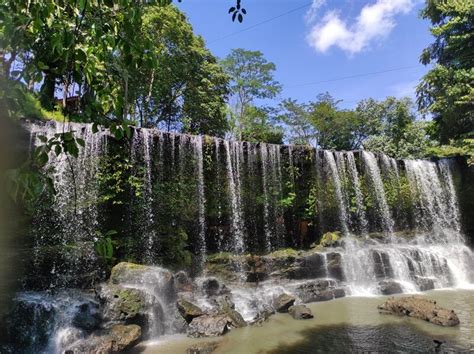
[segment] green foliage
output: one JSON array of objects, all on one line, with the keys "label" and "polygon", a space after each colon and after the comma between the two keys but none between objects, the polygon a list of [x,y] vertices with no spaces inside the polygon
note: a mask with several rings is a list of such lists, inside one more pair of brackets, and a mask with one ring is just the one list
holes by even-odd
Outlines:
[{"label": "green foliage", "polygon": [[421,158],[425,156],[428,148],[435,143],[429,139],[428,133],[431,126],[429,122],[417,121],[411,100],[407,98],[401,99],[397,99],[393,97],[389,97],[383,101],[377,101],[370,99],[360,102],[356,110],[363,118],[378,123],[373,123],[377,128],[372,135],[367,136],[363,143],[364,149],[375,152],[380,152],[396,158]]},{"label": "green foliage", "polygon": [[[264,111],[253,106],[254,99],[270,99],[275,97],[281,92],[281,86],[274,78],[275,64],[266,60],[260,51],[250,51],[242,49],[234,49],[221,63],[225,71],[231,79],[230,88],[231,92],[237,102],[232,108],[231,121],[232,132],[234,137],[241,140],[244,133],[252,132],[253,129],[265,128],[266,134],[274,135],[275,128],[268,127],[267,119],[262,120]],[[260,119],[260,123],[256,122]]]},{"label": "green foliage", "polygon": [[128,191],[131,191],[136,197],[140,197],[142,195],[143,185],[143,179],[137,176],[132,173],[133,166],[128,157],[118,152],[116,154],[103,156],[99,164],[99,171],[97,176],[100,188],[99,202],[104,203],[111,203],[114,205],[120,205],[124,203]]},{"label": "green foliage", "polygon": [[143,17],[143,22],[141,30],[141,37],[150,44],[151,63],[134,68],[130,72],[129,93],[131,101],[136,103],[137,111],[131,113],[135,120],[146,126],[158,125],[167,129],[181,130],[185,132],[222,136],[227,128],[225,113],[225,102],[228,92],[228,78],[214,56],[206,48],[203,39],[195,35],[191,26],[184,15],[173,6],[164,7],[150,6]]},{"label": "green foliage", "polygon": [[247,106],[240,122],[240,128],[234,127],[235,132],[238,128],[240,131],[240,136],[242,140],[252,142],[263,142],[277,144],[283,144],[283,130],[270,122],[269,113],[269,109],[259,108],[252,105]]},{"label": "green foliage", "polygon": [[427,151],[427,155],[441,158],[443,157],[464,156],[468,156],[468,165],[474,166],[474,139],[461,139],[457,140],[451,140],[448,145],[439,145],[430,147]]},{"label": "green foliage", "polygon": [[432,25],[431,31],[436,41],[423,51],[420,60],[423,64],[435,63],[436,64],[423,78],[417,89],[418,103],[421,110],[433,115],[435,123],[434,135],[442,144],[446,144],[449,140],[470,137],[474,132],[474,88],[472,84],[474,80],[474,48],[472,44],[474,40],[474,3],[470,1],[447,0],[443,1],[428,0],[421,14],[424,19],[429,19]]},{"label": "green foliage", "polygon": [[114,254],[114,248],[116,243],[112,238],[117,235],[117,231],[113,230],[109,230],[104,235],[101,231],[96,231],[96,239],[94,242],[94,248],[98,256],[105,260],[108,263],[112,263],[115,261]]},{"label": "green foliage", "polygon": [[187,267],[191,265],[192,257],[191,252],[187,250],[188,244],[188,237],[185,231],[181,227],[175,226],[166,226],[160,229],[160,242],[162,242],[161,262],[165,265],[176,267]]},{"label": "green foliage", "polygon": [[339,109],[338,106],[341,101],[335,100],[330,94],[326,93],[318,95],[316,100],[308,103],[299,103],[295,100],[288,99],[283,101],[280,105],[280,112],[278,119],[284,126],[289,128],[287,139],[296,144],[309,144],[320,147],[324,149],[351,150],[358,149],[367,136],[378,132],[377,125],[378,121],[372,118],[368,119],[366,115],[361,114],[359,110],[353,111],[349,110]]}]

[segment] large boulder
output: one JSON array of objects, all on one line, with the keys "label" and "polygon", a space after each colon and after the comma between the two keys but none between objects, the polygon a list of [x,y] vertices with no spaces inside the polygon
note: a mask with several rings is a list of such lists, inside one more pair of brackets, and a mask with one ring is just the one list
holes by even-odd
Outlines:
[{"label": "large boulder", "polygon": [[133,323],[141,325],[146,322],[149,308],[151,299],[147,298],[147,294],[141,290],[133,288],[128,288],[118,285],[104,284],[97,287],[96,290],[97,296],[103,308],[103,318],[107,321],[124,321],[128,323]]},{"label": "large boulder", "polygon": [[166,302],[171,303],[175,301],[177,296],[176,291],[174,275],[168,270],[158,267],[146,266],[125,262],[121,262],[112,268],[109,283],[124,285],[133,287],[134,286],[148,289],[147,291],[162,299]]},{"label": "large boulder", "polygon": [[64,352],[65,354],[94,353],[100,354],[117,353],[123,352],[132,348],[141,340],[141,328],[137,325],[125,325],[119,324],[113,326],[110,330],[97,332],[86,338],[75,343]]},{"label": "large boulder", "polygon": [[436,301],[430,300],[425,298],[412,296],[414,297],[407,297],[391,298],[381,305],[377,306],[381,313],[394,314],[404,316],[409,316],[427,321],[437,325],[446,326],[455,326],[460,323],[458,317],[454,311],[437,306]]},{"label": "large boulder", "polygon": [[183,299],[179,299],[177,302],[177,308],[182,317],[184,318],[187,323],[189,323],[195,318],[204,315],[204,312],[197,306],[190,302]]},{"label": "large boulder", "polygon": [[385,280],[380,282],[379,281],[378,288],[381,294],[386,295],[391,295],[400,293],[404,292],[401,286],[398,282],[390,280]]},{"label": "large boulder", "polygon": [[296,298],[291,295],[284,293],[276,297],[273,302],[273,306],[276,311],[280,313],[284,313],[288,312],[289,307],[293,305],[296,300]]},{"label": "large boulder", "polygon": [[326,301],[345,296],[345,291],[341,288],[337,288],[337,282],[332,279],[318,279],[301,284],[296,287],[295,291],[297,295],[301,300],[303,302],[307,303],[311,302]]},{"label": "large boulder", "polygon": [[310,309],[304,305],[293,305],[295,306],[291,306],[288,310],[288,312],[294,319],[301,320],[306,319],[310,319],[314,317]]},{"label": "large boulder", "polygon": [[188,336],[197,338],[200,337],[213,337],[222,335],[228,332],[231,325],[231,321],[226,314],[219,314],[215,315],[205,315],[194,318],[189,325],[187,334]]}]

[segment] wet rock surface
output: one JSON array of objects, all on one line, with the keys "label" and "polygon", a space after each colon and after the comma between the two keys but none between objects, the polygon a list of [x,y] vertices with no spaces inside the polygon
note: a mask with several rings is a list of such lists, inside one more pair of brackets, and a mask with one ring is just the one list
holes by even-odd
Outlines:
[{"label": "wet rock surface", "polygon": [[225,314],[219,314],[217,315],[204,315],[193,319],[190,324],[187,332],[188,336],[197,338],[202,337],[211,337],[220,336],[228,332],[231,325],[231,321],[229,317]]},{"label": "wet rock surface", "polygon": [[112,268],[109,282],[113,284],[118,284],[130,286],[147,287],[150,289],[156,289],[156,293],[158,291],[165,301],[170,302],[175,302],[177,295],[174,274],[167,270],[159,267],[146,266],[122,261]]},{"label": "wet rock surface", "polygon": [[345,296],[345,290],[341,288],[337,288],[337,281],[330,279],[318,279],[306,282],[297,286],[295,289],[295,291],[300,300],[305,303],[322,301],[326,301],[337,298]]},{"label": "wet rock surface", "polygon": [[187,323],[189,323],[195,318],[204,315],[204,313],[201,308],[200,308],[192,303],[183,299],[179,299],[177,302],[177,308],[182,317],[184,318]]},{"label": "wet rock surface", "polygon": [[141,290],[133,288],[127,288],[119,285],[107,284],[103,284],[97,287],[97,296],[103,308],[103,318],[107,321],[126,321],[130,323],[142,324],[145,320],[147,315],[147,298],[145,293]]},{"label": "wet rock surface", "polygon": [[112,353],[120,353],[132,348],[134,346],[141,340],[141,328],[137,325],[125,325],[119,324],[114,326],[109,330],[96,332],[86,339],[79,341],[69,348],[65,350],[64,354],[95,353],[105,354]]},{"label": "wet rock surface", "polygon": [[72,320],[72,324],[78,328],[88,331],[99,329],[102,321],[102,317],[99,304],[94,302],[86,302],[77,306],[76,307],[77,311],[74,315]]},{"label": "wet rock surface", "polygon": [[284,293],[274,299],[273,304],[273,306],[276,311],[277,312],[282,313],[286,313],[291,306],[295,303],[296,299],[296,298],[288,294]]},{"label": "wet rock surface", "polygon": [[446,326],[455,326],[460,323],[457,314],[452,310],[446,309],[438,306],[435,301],[420,297],[400,297],[398,298],[393,298],[378,306],[378,309],[383,313],[392,314],[417,318],[437,325]]},{"label": "wet rock surface", "polygon": [[435,287],[434,279],[425,277],[415,277],[415,281],[421,291],[425,291],[434,289]]},{"label": "wet rock surface", "polygon": [[288,313],[295,319],[299,320],[308,319],[314,318],[312,312],[309,308],[304,305],[293,305],[295,306],[291,306],[288,310]]},{"label": "wet rock surface", "polygon": [[403,290],[401,286],[398,282],[389,280],[385,280],[378,283],[378,288],[381,294],[385,295],[389,295],[398,294],[403,292]]}]

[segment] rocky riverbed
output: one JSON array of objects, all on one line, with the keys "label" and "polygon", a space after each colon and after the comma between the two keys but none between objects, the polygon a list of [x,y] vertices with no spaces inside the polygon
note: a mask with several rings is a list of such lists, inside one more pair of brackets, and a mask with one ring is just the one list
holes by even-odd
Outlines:
[{"label": "rocky riverbed", "polygon": [[[279,320],[311,323],[325,321],[331,322],[315,303],[344,298],[351,291],[344,286],[344,281],[332,278],[315,277],[320,252],[282,252],[263,257],[241,256],[247,263],[233,270],[237,257],[222,254],[209,258],[207,276],[192,279],[183,271],[175,273],[165,269],[128,263],[119,263],[112,270],[109,280],[88,291],[74,291],[66,293],[24,293],[18,297],[10,317],[6,317],[7,329],[18,334],[12,336],[21,347],[6,347],[11,351],[16,349],[45,348],[47,352],[83,353],[98,350],[111,353],[130,349],[144,342],[176,335],[199,339],[220,337],[249,328],[270,327],[274,317]],[[457,324],[451,310],[445,310],[430,301],[414,304],[414,299],[404,303],[405,307],[400,306],[402,299],[398,297],[397,302],[388,299],[384,304],[373,304],[373,312],[379,305],[382,310],[419,318],[438,324]],[[288,270],[301,275],[292,280],[287,278]],[[237,282],[242,273],[246,275],[247,282]],[[222,272],[235,273],[232,277],[222,277]],[[337,270],[337,255],[334,263],[328,267]],[[254,281],[257,274],[265,279]],[[200,348],[193,348],[194,352],[201,353]],[[218,349],[212,344],[212,350]]]}]

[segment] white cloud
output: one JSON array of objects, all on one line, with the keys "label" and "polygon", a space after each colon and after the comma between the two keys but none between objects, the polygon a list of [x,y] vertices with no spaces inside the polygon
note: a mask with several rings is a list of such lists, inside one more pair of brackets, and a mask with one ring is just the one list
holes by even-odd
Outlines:
[{"label": "white cloud", "polygon": [[313,0],[310,9],[306,12],[305,17],[305,21],[308,23],[312,23],[315,19],[318,11],[326,2],[326,0]]},{"label": "white cloud", "polygon": [[355,54],[367,48],[370,43],[375,40],[385,38],[396,25],[395,16],[399,14],[405,14],[411,11],[416,0],[377,0],[376,3],[365,5],[361,10],[354,23],[349,24],[340,17],[340,13],[335,11],[330,11],[326,13],[321,22],[314,24],[307,37],[309,44],[318,51],[325,52],[333,46],[335,46],[351,54]]}]

